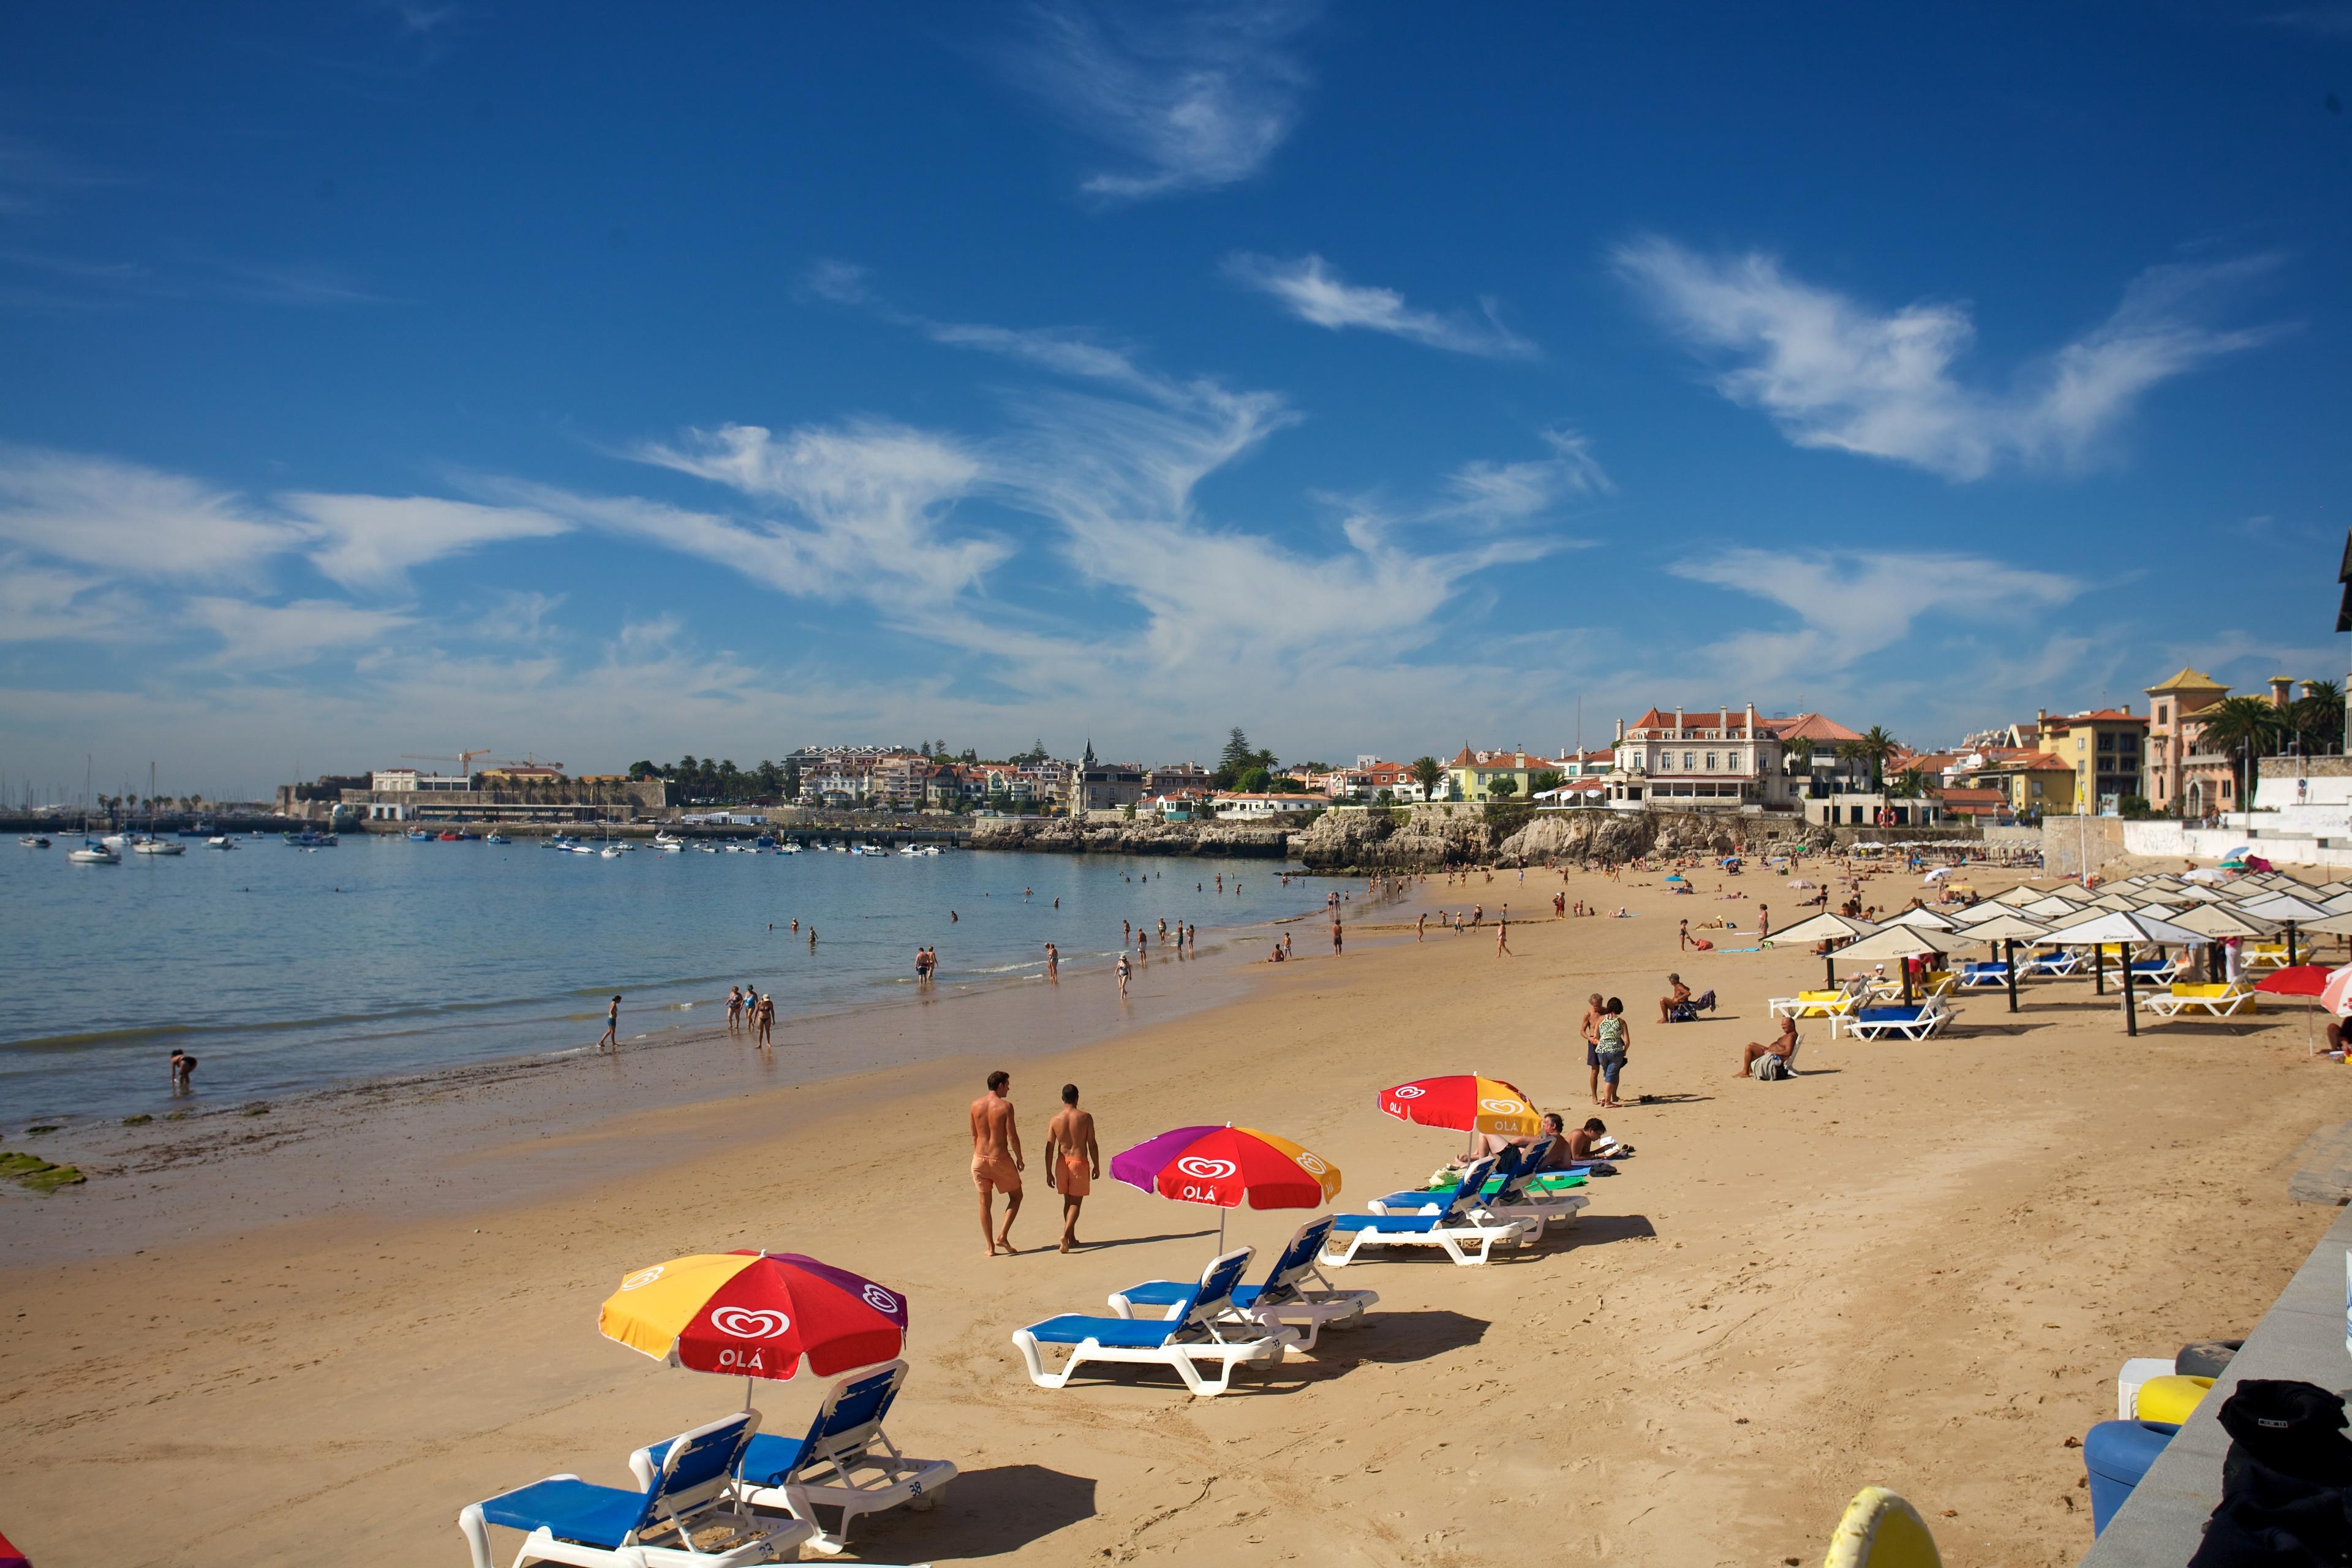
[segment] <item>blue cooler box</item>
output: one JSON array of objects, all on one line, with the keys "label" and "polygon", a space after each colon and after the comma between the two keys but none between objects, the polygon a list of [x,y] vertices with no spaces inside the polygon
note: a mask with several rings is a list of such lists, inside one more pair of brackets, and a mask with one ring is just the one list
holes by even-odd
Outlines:
[{"label": "blue cooler box", "polygon": [[2117,1420],[2095,1425],[2085,1436],[2084,1450],[2095,1534],[2102,1531],[2179,1428],[2176,1425],[2150,1421]]}]

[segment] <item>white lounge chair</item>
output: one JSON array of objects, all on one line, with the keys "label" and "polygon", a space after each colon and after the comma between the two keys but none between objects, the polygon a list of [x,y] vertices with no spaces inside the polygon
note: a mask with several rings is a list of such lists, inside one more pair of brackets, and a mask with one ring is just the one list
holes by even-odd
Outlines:
[{"label": "white lounge chair", "polygon": [[1958,976],[1958,987],[1964,989],[2004,989],[2009,982],[2010,968],[2007,963],[2001,961],[1965,962]]},{"label": "white lounge chair", "polygon": [[1842,1017],[1851,1014],[1860,1005],[1861,996],[1858,989],[1849,986],[1832,991],[1801,991],[1793,996],[1770,998],[1768,1009],[1772,1016],[1805,1018]]},{"label": "white lounge chair", "polygon": [[2167,989],[2150,992],[2137,996],[2138,1006],[2158,1016],[2168,1018],[2189,1014],[2221,1018],[2258,1011],[2258,993],[2245,986],[2222,984],[2203,984],[2175,983]]},{"label": "white lounge chair", "polygon": [[[1535,1219],[1539,1225],[1572,1223],[1591,1199],[1583,1193],[1549,1192],[1534,1184],[1555,1140],[1547,1133],[1522,1150],[1514,1148],[1494,1157],[1496,1173],[1463,1206],[1473,1218],[1484,1220]],[[1444,1212],[1451,1195],[1445,1188],[1393,1193],[1367,1203],[1368,1210],[1376,1215],[1429,1215]]]},{"label": "white lounge chair", "polygon": [[1543,1229],[1542,1221],[1522,1218],[1478,1217],[1472,1207],[1495,1168],[1495,1159],[1489,1156],[1473,1163],[1451,1194],[1427,1194],[1434,1200],[1412,1214],[1339,1215],[1320,1262],[1328,1267],[1348,1267],[1364,1247],[1438,1247],[1456,1265],[1475,1266],[1488,1264],[1496,1246],[1531,1247]]},{"label": "white lounge chair", "polygon": [[[1233,1321],[1232,1294],[1254,1250],[1244,1247],[1213,1259],[1182,1308],[1160,1322],[1066,1314],[1014,1331],[1012,1342],[1021,1351],[1033,1381],[1041,1386],[1060,1389],[1085,1362],[1103,1362],[1166,1366],[1173,1369],[1192,1394],[1213,1397],[1227,1391],[1234,1372],[1239,1365],[1280,1361],[1286,1347],[1299,1341],[1295,1331]],[[1059,1371],[1046,1371],[1040,1352],[1041,1344],[1066,1345],[1070,1352]],[[1202,1375],[1203,1363],[1216,1370],[1213,1379]]]},{"label": "white lounge chair", "polygon": [[2069,948],[2034,954],[2026,973],[2032,975],[2058,978],[2072,975],[2081,967],[2083,960],[2079,953]]},{"label": "white lounge chair", "polygon": [[[907,1459],[885,1436],[881,1425],[910,1370],[904,1360],[897,1360],[840,1378],[830,1389],[805,1437],[796,1442],[776,1435],[758,1434],[748,1442],[733,1471],[737,1500],[747,1509],[780,1512],[807,1523],[816,1532],[803,1543],[828,1556],[843,1551],[854,1519],[903,1505],[919,1511],[929,1509],[959,1472],[952,1461]],[[635,1450],[629,1465],[641,1485],[648,1485],[666,1459],[671,1442]],[[819,1508],[836,1510],[835,1529],[825,1530]]]},{"label": "white lounge chair", "polygon": [[[1334,1223],[1328,1215],[1304,1224],[1276,1259],[1264,1284],[1235,1286],[1231,1294],[1231,1316],[1254,1321],[1271,1331],[1291,1326],[1304,1331],[1298,1348],[1312,1351],[1324,1326],[1344,1329],[1363,1326],[1365,1312],[1380,1300],[1373,1290],[1338,1290],[1321,1274],[1317,1262]],[[1199,1286],[1172,1280],[1148,1281],[1110,1294],[1108,1303],[1118,1318],[1134,1319],[1138,1309],[1159,1311],[1161,1321],[1171,1320],[1191,1301]]]},{"label": "white lounge chair", "polygon": [[1894,1005],[1867,1006],[1842,1021],[1846,1031],[1854,1037],[1874,1039],[1892,1035],[1914,1041],[1930,1038],[1956,1016],[1943,997],[1937,994],[1912,1005]]},{"label": "white lounge chair", "polygon": [[[476,1568],[493,1568],[487,1526],[494,1524],[525,1532],[514,1568],[542,1561],[584,1568],[723,1568],[764,1562],[815,1535],[814,1527],[802,1521],[756,1519],[742,1512],[733,1490],[735,1468],[756,1432],[758,1415],[748,1410],[691,1430],[666,1445],[660,1468],[634,1491],[587,1483],[570,1474],[553,1476],[465,1508],[457,1519]],[[689,1534],[719,1522],[734,1526],[738,1540],[722,1549],[697,1550]]]}]

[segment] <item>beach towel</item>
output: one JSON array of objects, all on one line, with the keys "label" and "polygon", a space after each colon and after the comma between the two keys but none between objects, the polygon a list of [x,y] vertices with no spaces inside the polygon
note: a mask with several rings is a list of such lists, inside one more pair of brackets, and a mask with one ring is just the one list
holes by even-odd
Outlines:
[{"label": "beach towel", "polygon": [[1768,1051],[1751,1064],[1750,1072],[1753,1079],[1759,1081],[1773,1081],[1794,1076],[1793,1070],[1782,1057]]}]

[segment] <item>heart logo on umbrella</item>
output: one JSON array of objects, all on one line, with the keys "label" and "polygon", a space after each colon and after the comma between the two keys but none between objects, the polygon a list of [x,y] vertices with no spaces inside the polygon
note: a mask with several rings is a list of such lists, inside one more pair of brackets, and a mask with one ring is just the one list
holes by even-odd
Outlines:
[{"label": "heart logo on umbrella", "polygon": [[877,1285],[868,1283],[861,1293],[862,1298],[867,1304],[887,1314],[897,1313],[900,1309],[901,1303],[894,1295]]},{"label": "heart logo on umbrella", "polygon": [[1328,1164],[1318,1156],[1309,1152],[1302,1151],[1296,1158],[1296,1163],[1303,1169],[1315,1175],[1321,1175],[1328,1169]]},{"label": "heart logo on umbrella", "polygon": [[711,1313],[711,1325],[722,1333],[743,1340],[770,1340],[782,1337],[789,1329],[791,1321],[787,1315],[779,1311],[734,1308],[722,1308]]},{"label": "heart logo on umbrella", "polygon": [[626,1278],[620,1287],[623,1291],[635,1290],[653,1283],[664,1275],[667,1267],[657,1265],[640,1271]]},{"label": "heart logo on umbrella", "polygon": [[1176,1162],[1177,1169],[1184,1174],[1200,1180],[1210,1181],[1223,1180],[1236,1173],[1239,1166],[1233,1161],[1195,1157],[1186,1157]]},{"label": "heart logo on umbrella", "polygon": [[1392,1097],[1401,1100],[1408,1100],[1421,1097],[1428,1091],[1419,1085],[1406,1085],[1392,1090]]},{"label": "heart logo on umbrella", "polygon": [[1517,1100],[1499,1099],[1485,1099],[1480,1101],[1482,1109],[1492,1113],[1502,1115],[1514,1115],[1523,1113],[1528,1109],[1524,1103]]}]

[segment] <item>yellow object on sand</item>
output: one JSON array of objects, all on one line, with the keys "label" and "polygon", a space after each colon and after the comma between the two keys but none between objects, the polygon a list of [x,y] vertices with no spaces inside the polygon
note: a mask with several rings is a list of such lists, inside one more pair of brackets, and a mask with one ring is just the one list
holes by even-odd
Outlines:
[{"label": "yellow object on sand", "polygon": [[2168,1375],[2149,1380],[2139,1386],[2134,1407],[2138,1419],[2177,1425],[2184,1423],[2216,1380],[2204,1376]]},{"label": "yellow object on sand", "polygon": [[1822,1568],[1941,1568],[1941,1561],[1928,1529],[1916,1510],[1899,1495],[1880,1487],[1868,1487],[1857,1493],[1836,1527]]}]

